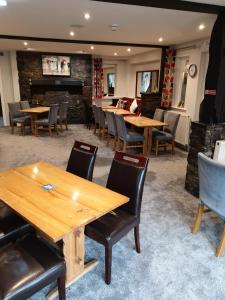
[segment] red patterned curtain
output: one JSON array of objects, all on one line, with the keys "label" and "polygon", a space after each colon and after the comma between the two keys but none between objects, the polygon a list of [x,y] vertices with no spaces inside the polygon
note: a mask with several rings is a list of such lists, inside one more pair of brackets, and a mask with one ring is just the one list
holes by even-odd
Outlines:
[{"label": "red patterned curtain", "polygon": [[102,58],[94,58],[93,61],[93,98],[96,99],[102,99],[102,98],[104,95],[104,90],[103,71],[102,62]]},{"label": "red patterned curtain", "polygon": [[163,88],[162,97],[162,101],[161,106],[166,107],[170,107],[172,104],[173,90],[174,78],[176,54],[176,50],[171,48],[168,48],[166,54],[165,70],[164,77]]}]

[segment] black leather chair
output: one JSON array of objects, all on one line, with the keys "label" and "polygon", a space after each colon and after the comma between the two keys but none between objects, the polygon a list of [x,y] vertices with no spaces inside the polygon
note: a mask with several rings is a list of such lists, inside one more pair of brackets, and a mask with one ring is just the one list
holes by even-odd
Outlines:
[{"label": "black leather chair", "polygon": [[73,147],[71,152],[66,170],[69,172],[86,179],[92,181],[93,175],[94,166],[98,147],[81,142],[77,141],[75,141],[75,143]]},{"label": "black leather chair", "polygon": [[32,231],[34,230],[31,225],[27,223],[21,218],[17,215],[9,208],[2,202],[0,200],[0,247],[10,242],[14,241],[18,238],[21,237],[27,233]]},{"label": "black leather chair", "polygon": [[148,158],[128,154],[121,152],[116,152],[112,164],[107,183],[107,188],[129,197],[130,201],[118,208],[86,226],[85,233],[88,237],[96,241],[105,246],[105,282],[110,285],[111,279],[112,251],[112,246],[116,243],[130,231],[134,228],[136,251],[140,254],[139,228],[142,197],[144,184],[148,163]]},{"label": "black leather chair", "polygon": [[66,267],[64,259],[59,256],[59,254],[52,250],[49,246],[39,239],[32,235],[30,235],[20,240],[14,244],[10,244],[0,249],[0,300],[24,300],[30,297],[38,291],[54,281],[57,280],[58,284],[59,300],[66,300],[65,291],[65,275]]}]

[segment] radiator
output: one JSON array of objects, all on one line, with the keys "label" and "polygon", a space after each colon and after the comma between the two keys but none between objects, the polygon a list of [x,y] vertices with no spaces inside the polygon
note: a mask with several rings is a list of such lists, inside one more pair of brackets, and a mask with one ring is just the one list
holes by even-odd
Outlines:
[{"label": "radiator", "polygon": [[215,149],[213,159],[219,162],[224,163],[225,163],[225,141],[223,140],[219,141],[217,141],[215,147]]}]

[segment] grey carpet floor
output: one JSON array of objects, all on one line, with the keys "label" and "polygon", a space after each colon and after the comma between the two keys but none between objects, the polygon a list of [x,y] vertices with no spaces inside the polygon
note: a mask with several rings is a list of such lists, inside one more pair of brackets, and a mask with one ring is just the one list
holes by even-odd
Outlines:
[{"label": "grey carpet floor", "polygon": [[[133,231],[113,247],[112,285],[106,286],[103,278],[104,270],[104,250],[102,246],[87,238],[86,239],[86,259],[97,258],[99,263],[96,268],[67,289],[67,299],[87,300],[92,299],[122,300],[126,299],[133,300],[153,299],[160,300],[179,299],[186,300],[225,299],[225,257],[217,258],[213,255],[218,244],[223,227],[223,222],[213,214],[205,214],[200,233],[191,235],[190,229],[193,222],[197,206],[197,200],[184,190],[184,184],[186,168],[186,154],[178,150],[176,155],[172,156],[168,153],[163,153],[157,157],[152,156],[150,160],[143,197],[140,232],[142,253],[138,255],[134,249]],[[59,137],[50,138],[43,133],[37,138],[30,136],[11,135],[8,128],[0,129],[0,171],[25,164],[44,160],[65,168],[71,148],[75,139],[85,141],[99,146],[98,156],[94,173],[94,181],[100,184],[105,185],[113,155],[113,151],[89,131],[81,125],[70,126],[70,131],[61,133]],[[32,300],[44,299],[49,286],[32,297]]]}]

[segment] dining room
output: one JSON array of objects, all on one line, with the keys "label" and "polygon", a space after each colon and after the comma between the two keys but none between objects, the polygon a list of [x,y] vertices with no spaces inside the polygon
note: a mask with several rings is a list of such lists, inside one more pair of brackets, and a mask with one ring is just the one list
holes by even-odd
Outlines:
[{"label": "dining room", "polygon": [[0,0],[0,124],[0,300],[79,299],[157,299],[225,299],[224,278],[225,220],[224,197],[225,130],[224,79],[224,42],[225,0],[170,1],[114,1],[70,0],[62,4],[61,1],[28,1]]}]

